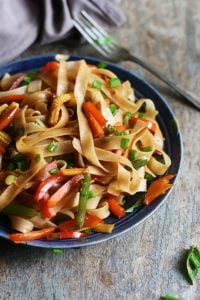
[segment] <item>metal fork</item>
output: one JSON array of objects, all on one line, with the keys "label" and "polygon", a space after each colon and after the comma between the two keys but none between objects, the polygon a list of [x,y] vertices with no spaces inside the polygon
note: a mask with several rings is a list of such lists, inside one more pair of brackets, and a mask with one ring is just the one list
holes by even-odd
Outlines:
[{"label": "metal fork", "polygon": [[153,74],[162,81],[164,82],[184,100],[192,104],[200,110],[200,102],[189,92],[185,91],[176,83],[168,78],[163,74],[152,66],[139,58],[133,55],[126,49],[120,46],[112,39],[112,41],[109,39],[110,37],[108,33],[98,24],[83,10],[80,14],[79,17],[73,20],[73,23],[76,28],[95,49],[104,57],[110,61],[116,62],[125,61],[132,61],[136,63],[146,69]]}]

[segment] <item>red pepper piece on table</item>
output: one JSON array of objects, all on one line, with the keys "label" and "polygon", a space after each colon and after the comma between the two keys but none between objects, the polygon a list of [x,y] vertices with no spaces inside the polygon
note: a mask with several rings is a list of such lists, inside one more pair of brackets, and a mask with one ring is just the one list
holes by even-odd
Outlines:
[{"label": "red pepper piece on table", "polygon": [[17,113],[18,113],[19,109],[19,104],[15,102],[12,102],[8,107],[6,111],[4,112],[0,118],[0,130],[4,129],[14,118]]}]

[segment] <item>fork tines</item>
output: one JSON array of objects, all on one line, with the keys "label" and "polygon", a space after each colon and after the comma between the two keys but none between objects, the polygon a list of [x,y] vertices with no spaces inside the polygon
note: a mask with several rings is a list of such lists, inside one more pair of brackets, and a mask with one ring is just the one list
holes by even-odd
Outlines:
[{"label": "fork tines", "polygon": [[99,43],[98,41],[104,40],[107,38],[109,38],[109,34],[102,28],[97,24],[95,20],[90,17],[86,11],[82,10],[78,18],[74,19],[73,21],[74,25],[85,38],[94,48],[104,56],[109,56],[107,55],[111,53],[113,46],[112,47],[113,42],[110,44]]}]

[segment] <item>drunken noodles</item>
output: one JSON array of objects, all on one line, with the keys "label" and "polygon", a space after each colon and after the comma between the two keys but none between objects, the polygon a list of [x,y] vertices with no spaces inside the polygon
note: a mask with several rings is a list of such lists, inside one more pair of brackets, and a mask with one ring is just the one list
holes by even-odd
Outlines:
[{"label": "drunken noodles", "polygon": [[[6,219],[10,227],[14,230],[9,236],[11,240],[17,243],[43,238],[50,239],[82,238],[94,232],[111,233],[114,229],[114,225],[107,222],[107,217],[111,215],[116,218],[123,218],[127,214],[132,212],[141,205],[147,205],[166,192],[173,185],[169,182],[174,175],[165,175],[171,163],[170,159],[163,149],[164,138],[156,120],[157,111],[153,101],[149,99],[135,99],[134,90],[129,81],[122,82],[114,73],[107,69],[105,62],[100,62],[97,66],[88,64],[85,60],[73,61],[60,60],[50,61],[39,70],[11,75],[6,72],[0,82],[0,210],[1,218]],[[126,198],[131,195],[139,195],[136,203],[133,196],[128,208]]]}]

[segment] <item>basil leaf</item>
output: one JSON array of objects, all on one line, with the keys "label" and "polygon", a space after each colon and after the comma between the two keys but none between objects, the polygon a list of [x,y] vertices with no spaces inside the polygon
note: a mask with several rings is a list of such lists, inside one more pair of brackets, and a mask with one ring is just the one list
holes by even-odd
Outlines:
[{"label": "basil leaf", "polygon": [[189,280],[191,284],[194,284],[194,282],[198,274],[200,267],[200,253],[197,247],[193,246],[191,246],[188,252],[186,263],[187,271]]},{"label": "basil leaf", "polygon": [[179,298],[168,294],[166,294],[166,295],[161,297],[161,300],[179,300]]}]

